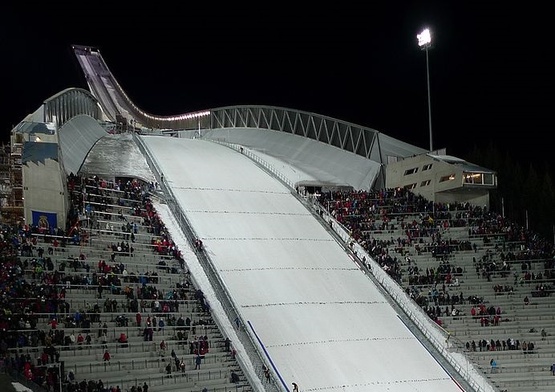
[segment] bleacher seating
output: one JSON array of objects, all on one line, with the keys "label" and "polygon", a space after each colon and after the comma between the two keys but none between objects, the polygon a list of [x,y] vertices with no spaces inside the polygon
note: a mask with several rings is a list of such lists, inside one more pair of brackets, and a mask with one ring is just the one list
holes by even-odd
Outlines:
[{"label": "bleacher seating", "polygon": [[[65,392],[77,391],[85,381],[102,380],[105,389],[111,386],[135,392],[146,383],[151,391],[199,391],[205,387],[210,391],[251,391],[245,376],[232,355],[185,269],[179,251],[165,232],[163,223],[157,219],[144,184],[132,183],[138,192],[122,191],[95,179],[75,188],[74,217],[81,223],[66,232],[46,233],[27,229],[17,234],[19,254],[16,263],[12,255],[3,257],[10,262],[7,272],[19,274],[28,284],[24,290],[13,289],[10,312],[17,308],[21,314],[12,313],[10,334],[3,337],[4,362],[13,368],[19,361],[47,369],[35,381],[48,386],[55,377],[51,365],[62,363]],[[320,201],[360,244],[450,336],[450,349],[465,354],[500,392],[552,391],[555,383],[551,368],[555,354],[555,299],[552,295],[555,282],[553,249],[532,233],[497,215],[469,205],[435,205],[404,190],[389,190],[372,193],[356,192],[323,193]],[[195,369],[196,352],[203,355],[200,369]],[[172,355],[186,363],[183,372]],[[239,383],[230,382],[232,371],[239,376]],[[108,362],[102,358],[107,349],[111,356]],[[116,340],[123,334],[128,338],[124,343]],[[162,340],[168,345],[164,350],[159,346]],[[138,326],[137,313],[143,318]],[[163,318],[163,329],[157,324]],[[170,364],[171,378],[166,368]]]},{"label": "bleacher seating", "polygon": [[[323,206],[329,206],[329,211],[367,251],[450,336],[451,349],[465,354],[500,391],[553,391],[555,380],[550,370],[555,354],[555,321],[553,287],[555,281],[553,249],[535,235],[497,215],[469,205],[436,205],[434,210],[429,202],[404,190],[389,190],[376,192],[332,192],[323,194],[320,201]],[[493,372],[490,363],[493,358],[498,364]]]},{"label": "bleacher seating", "polygon": [[[66,232],[42,232],[29,228],[17,234],[21,242],[19,258],[13,263],[21,269],[21,277],[31,289],[26,289],[10,298],[14,307],[23,311],[18,329],[10,328],[10,334],[3,336],[3,363],[12,368],[29,363],[19,368],[29,379],[48,389],[58,390],[58,377],[62,377],[64,392],[78,391],[93,380],[96,389],[101,379],[103,389],[140,392],[146,383],[150,392],[175,390],[197,392],[204,388],[211,392],[230,391],[252,391],[245,376],[203,302],[202,292],[194,286],[178,250],[165,231],[152,206],[148,185],[135,180],[121,186],[122,190],[107,182],[89,178],[86,184],[78,184],[79,178],[73,177],[73,215],[79,223]],[[195,367],[196,355],[201,355],[200,369]],[[34,293],[35,287],[44,296],[24,295]],[[110,360],[104,360],[104,352],[110,353]],[[123,342],[118,340],[122,335],[127,338]],[[166,349],[159,347],[163,339]],[[81,216],[80,211],[86,211],[86,216]],[[232,383],[231,374],[237,375]]]}]

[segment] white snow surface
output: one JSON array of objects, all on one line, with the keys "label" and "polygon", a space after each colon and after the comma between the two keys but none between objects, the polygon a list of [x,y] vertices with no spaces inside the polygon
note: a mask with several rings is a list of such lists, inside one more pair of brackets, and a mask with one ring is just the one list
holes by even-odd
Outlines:
[{"label": "white snow surface", "polygon": [[[336,241],[287,188],[244,155],[227,147],[204,140],[143,136],[146,145],[199,238],[203,241],[207,253],[232,298],[244,324],[250,324],[262,344],[261,348],[286,389],[295,381],[302,391],[446,392],[463,390],[407,328],[383,295]],[[223,325],[223,333],[231,338],[240,356],[242,350],[233,325],[226,317],[194,253],[166,205],[156,203],[156,208],[176,244],[183,253],[188,267],[211,304],[211,309]]]},{"label": "white snow surface", "polygon": [[124,133],[122,134],[109,134],[98,140],[87,156],[80,170],[80,175],[97,175],[104,178],[123,177],[132,177],[139,178],[147,182],[154,182],[155,179],[143,155],[134,141],[131,134]]}]

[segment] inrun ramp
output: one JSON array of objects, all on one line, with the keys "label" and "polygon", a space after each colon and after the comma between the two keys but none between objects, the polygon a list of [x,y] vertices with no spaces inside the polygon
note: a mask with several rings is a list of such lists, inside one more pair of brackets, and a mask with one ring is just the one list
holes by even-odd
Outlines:
[{"label": "inrun ramp", "polygon": [[296,382],[302,391],[403,392],[461,392],[462,388],[433,357],[404,324],[388,301],[369,278],[364,274],[326,229],[286,187],[243,154],[221,145],[201,139],[184,139],[142,135],[143,141],[155,160],[197,235],[202,239],[208,256],[218,272],[242,319],[252,327],[250,331],[261,343],[260,349],[273,366],[285,388]]}]

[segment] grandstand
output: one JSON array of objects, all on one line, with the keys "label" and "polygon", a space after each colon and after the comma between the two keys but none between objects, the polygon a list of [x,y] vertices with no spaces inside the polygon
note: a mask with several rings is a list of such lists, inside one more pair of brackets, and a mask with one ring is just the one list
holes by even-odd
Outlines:
[{"label": "grandstand", "polygon": [[[22,159],[11,171],[24,179],[21,210],[22,230],[4,233],[4,238],[17,238],[17,254],[4,257],[5,269],[31,285],[11,299],[11,308],[24,311],[18,316],[11,315],[3,336],[6,368],[28,375],[26,360],[37,370],[35,384],[72,391],[97,383],[136,391],[146,384],[149,391],[213,391],[290,390],[293,381],[303,390],[396,391],[505,391],[552,390],[553,333],[555,324],[551,310],[553,253],[531,233],[466,200],[447,201],[445,194],[457,195],[453,190],[433,188],[444,195],[435,203],[405,187],[388,187],[386,160],[416,174],[404,161],[418,156],[418,168],[440,158],[375,131],[308,113],[269,107],[239,107],[215,109],[169,119],[147,115],[131,104],[98,53],[89,48],[75,47],[92,92],[71,88],[48,100],[12,132],[12,148]],[[469,164],[456,172],[464,179],[458,189],[470,185],[482,203],[485,191],[496,183],[486,169],[473,167],[487,182],[466,175]],[[446,174],[462,163],[441,155]],[[172,122],[176,123],[173,133],[156,131]],[[39,288],[49,293],[27,297]],[[185,362],[183,372],[174,357]],[[100,71],[87,63],[92,58]],[[137,312],[144,318],[138,327]],[[106,349],[112,356],[104,361]]]}]

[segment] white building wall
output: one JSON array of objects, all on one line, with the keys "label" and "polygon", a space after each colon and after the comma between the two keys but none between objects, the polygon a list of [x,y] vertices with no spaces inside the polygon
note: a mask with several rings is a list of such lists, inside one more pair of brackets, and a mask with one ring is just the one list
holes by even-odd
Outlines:
[{"label": "white building wall", "polygon": [[[423,154],[388,164],[386,168],[386,188],[407,187],[411,187],[413,193],[420,195],[429,200],[440,203],[467,202],[479,206],[485,206],[489,208],[489,189],[486,187],[469,186],[464,184],[463,171],[461,167],[436,159],[432,156],[427,154]],[[432,165],[428,170],[424,170],[427,165]],[[451,179],[442,181],[445,177],[449,177]],[[408,175],[407,171],[412,172]]]},{"label": "white building wall", "polygon": [[63,189],[65,189],[63,181],[64,175],[57,161],[51,159],[47,159],[43,162],[28,162],[23,166],[24,200],[24,215],[26,224],[36,224],[39,222],[33,222],[33,211],[37,211],[56,214],[58,227],[65,228],[67,212],[68,207],[66,201]]}]

